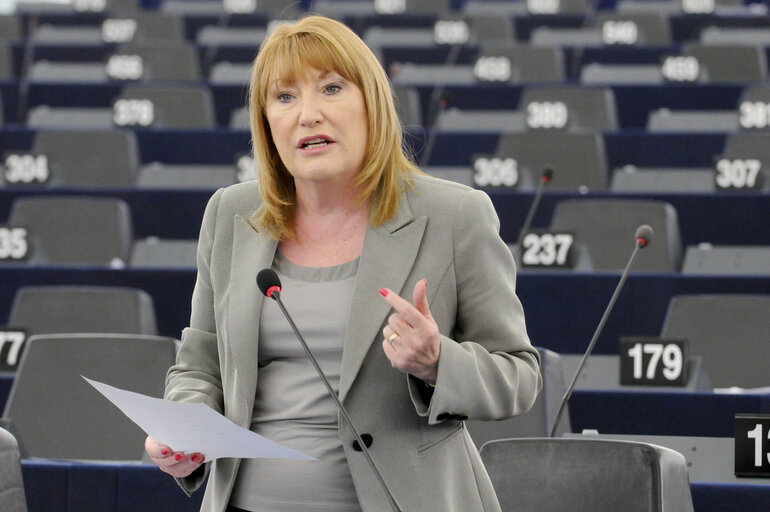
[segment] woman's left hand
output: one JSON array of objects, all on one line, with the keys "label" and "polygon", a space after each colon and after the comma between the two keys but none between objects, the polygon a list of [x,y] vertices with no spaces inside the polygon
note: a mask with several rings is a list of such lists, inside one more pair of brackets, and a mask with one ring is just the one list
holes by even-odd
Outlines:
[{"label": "woman's left hand", "polygon": [[418,378],[432,385],[436,383],[441,344],[438,326],[431,314],[426,295],[427,283],[424,278],[415,285],[412,304],[387,288],[381,288],[380,293],[395,311],[388,319],[388,323],[383,329],[383,350],[394,368]]}]

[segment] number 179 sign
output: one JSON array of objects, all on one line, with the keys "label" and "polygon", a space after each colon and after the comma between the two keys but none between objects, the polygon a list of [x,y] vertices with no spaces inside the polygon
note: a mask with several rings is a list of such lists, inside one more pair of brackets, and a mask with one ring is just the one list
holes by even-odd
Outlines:
[{"label": "number 179 sign", "polygon": [[685,386],[687,381],[687,365],[688,357],[686,340],[676,340],[656,338],[634,337],[623,337],[620,342],[620,380],[622,385],[650,385]]}]

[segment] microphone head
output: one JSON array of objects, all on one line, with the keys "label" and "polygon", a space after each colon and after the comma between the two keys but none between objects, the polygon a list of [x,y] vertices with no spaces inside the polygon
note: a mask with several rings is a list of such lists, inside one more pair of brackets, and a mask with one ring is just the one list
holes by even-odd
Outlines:
[{"label": "microphone head", "polygon": [[650,226],[645,224],[638,227],[635,234],[635,238],[637,245],[641,248],[646,247],[649,243],[651,239],[654,232]]},{"label": "microphone head", "polygon": [[266,268],[260,271],[259,271],[256,278],[257,284],[261,292],[268,297],[273,298],[272,293],[281,291],[281,282],[276,272],[270,268]]},{"label": "microphone head", "polygon": [[541,174],[541,181],[544,183],[548,183],[552,180],[553,174],[553,168],[549,165],[545,165]]}]

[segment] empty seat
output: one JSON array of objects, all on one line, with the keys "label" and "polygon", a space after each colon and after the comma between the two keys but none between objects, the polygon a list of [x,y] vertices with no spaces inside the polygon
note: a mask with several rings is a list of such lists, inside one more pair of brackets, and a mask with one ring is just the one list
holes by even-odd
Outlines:
[{"label": "empty seat", "polygon": [[610,189],[615,192],[652,193],[712,193],[714,189],[714,169],[688,168],[637,168],[633,166],[626,166],[613,172]]},{"label": "empty seat", "polygon": [[581,66],[580,82],[584,84],[633,85],[647,84],[654,85],[663,83],[660,66],[656,65],[632,64],[606,64],[593,62]]},{"label": "empty seat", "polygon": [[31,128],[58,129],[99,129],[106,130],[114,128],[113,111],[108,108],[62,107],[50,107],[46,105],[40,105],[29,109],[27,116],[26,125]]},{"label": "empty seat", "polygon": [[654,445],[627,441],[588,439],[541,439],[508,439],[489,442],[482,447],[480,455],[489,474],[503,510],[520,510],[544,512],[583,511],[676,512],[693,512],[686,460],[682,455],[670,449]]},{"label": "empty seat", "polygon": [[704,44],[727,45],[766,46],[770,45],[770,28],[762,27],[745,27],[735,28],[712,26],[703,28],[700,32],[699,41]]},{"label": "empty seat", "polygon": [[394,85],[407,85],[411,86],[430,85],[443,85],[447,86],[456,85],[474,85],[477,81],[474,75],[472,66],[466,65],[417,64],[409,63],[405,63],[398,66],[395,70],[391,69],[391,78]]},{"label": "empty seat", "polygon": [[735,133],[728,135],[722,156],[726,158],[755,158],[760,160],[762,164],[763,174],[770,165],[770,133],[766,132],[745,132],[741,133]]},{"label": "empty seat", "polygon": [[536,83],[559,82],[565,80],[565,64],[563,50],[559,48],[543,47],[536,47],[525,45],[503,44],[497,43],[493,44],[484,43],[479,57],[500,57],[508,59],[510,66],[510,77],[507,81],[513,83]]},{"label": "empty seat", "polygon": [[606,271],[610,270],[619,271],[624,269],[632,253],[635,243],[635,232],[640,225],[647,224],[653,228],[654,236],[647,247],[639,251],[631,271],[650,271],[665,272],[678,271],[681,265],[682,244],[676,210],[669,204],[661,201],[624,199],[620,200],[590,200],[576,199],[560,201],[555,207],[550,227],[552,231],[574,233],[575,245],[583,245],[588,248],[594,269]]},{"label": "empty seat", "polygon": [[[125,79],[147,81],[197,81],[201,79],[198,55],[195,49],[187,43],[180,43],[172,44],[151,42],[149,43],[132,43],[124,45],[108,59],[108,69],[111,62],[118,62],[122,60],[139,58],[138,63],[133,63],[133,68],[140,73],[125,73]],[[121,79],[121,70],[117,68],[117,72],[111,73],[111,78],[117,80]]]},{"label": "empty seat", "polygon": [[426,173],[445,180],[452,181],[472,187],[474,186],[472,172],[469,167],[456,166],[450,167],[440,167],[428,166],[421,169]]},{"label": "empty seat", "polygon": [[196,37],[196,44],[203,46],[238,46],[258,48],[267,35],[267,30],[263,27],[223,27],[216,25],[207,25],[199,30]]},{"label": "empty seat", "polygon": [[713,246],[709,244],[700,244],[696,246],[688,246],[685,255],[682,267],[682,273],[688,275],[747,275],[770,276],[770,246]]},{"label": "empty seat", "polygon": [[17,441],[11,433],[0,427],[0,506],[4,512],[27,512],[27,506],[21,467],[19,448]]},{"label": "empty seat", "polygon": [[476,15],[474,16],[465,16],[465,20],[469,27],[470,42],[474,42],[480,44],[513,44],[515,40],[515,32],[514,25],[509,17],[489,15]]},{"label": "empty seat", "polygon": [[526,2],[522,1],[498,0],[466,0],[462,5],[462,13],[468,15],[497,16],[505,18],[510,18],[515,15],[523,15],[527,13],[527,7]]},{"label": "empty seat", "polygon": [[[566,383],[563,376],[561,357],[556,353],[542,348],[538,350],[541,356],[541,371],[543,375],[543,389],[539,394],[533,406],[527,413],[503,420],[495,421],[488,421],[472,420],[466,422],[468,430],[477,447],[481,447],[486,442],[497,439],[529,437],[543,437],[548,435],[566,389]],[[569,417],[569,410],[566,409],[556,432],[558,436],[571,431]]]},{"label": "empty seat", "polygon": [[71,286],[29,286],[20,288],[16,291],[8,318],[9,325],[25,329],[30,334],[77,333],[98,333],[98,332],[153,335],[157,333],[157,326],[154,305],[151,296],[142,290],[131,288],[122,288],[102,286]]},{"label": "empty seat", "polygon": [[372,48],[395,47],[422,47],[429,48],[436,45],[433,28],[397,27],[389,27],[373,26],[365,30],[362,38],[367,45]]},{"label": "empty seat", "polygon": [[770,295],[714,294],[682,295],[671,298],[661,334],[665,338],[689,340],[690,354],[702,356],[706,370],[714,386],[720,388],[735,386],[745,388],[764,387],[770,385],[770,375],[767,370],[770,365],[770,353],[767,349],[767,341],[770,330]]},{"label": "empty seat", "polygon": [[136,268],[197,268],[197,240],[176,240],[152,238],[134,241],[130,265]]},{"label": "empty seat", "polygon": [[13,15],[0,15],[0,42],[9,43],[7,42],[21,41],[23,38],[23,34],[21,18]]},{"label": "empty seat", "polygon": [[85,264],[123,266],[128,260],[133,238],[132,222],[128,205],[122,200],[109,198],[36,196],[17,198],[12,205],[8,225],[26,228],[29,249],[28,262],[32,264]]},{"label": "empty seat", "polygon": [[139,160],[139,150],[135,135],[128,131],[109,130],[111,131],[42,131],[37,134],[32,149],[32,155],[43,155],[47,158],[49,175],[48,186],[129,187],[134,186]]},{"label": "empty seat", "polygon": [[366,16],[376,14],[374,2],[366,2],[358,0],[313,0],[309,11],[315,13],[328,17],[342,21],[345,16]]},{"label": "empty seat", "polygon": [[503,158],[510,157],[516,160],[520,175],[525,172],[531,176],[539,176],[546,167],[553,169],[553,176],[548,188],[559,190],[585,188],[592,190],[606,190],[608,180],[606,158],[602,134],[591,132],[582,133],[572,132],[532,131],[524,133],[513,133],[505,134],[500,137],[496,155]]},{"label": "empty seat", "polygon": [[183,19],[178,16],[147,10],[139,10],[124,17],[115,18],[119,20],[134,20],[136,29],[127,31],[132,36],[124,40],[120,38],[109,38],[109,29],[105,25],[101,27],[105,42],[130,43],[128,42],[139,43],[170,44],[182,43],[185,39]]},{"label": "empty seat", "polygon": [[559,87],[528,87],[523,91],[519,104],[519,111],[526,112],[527,120],[527,126],[531,129],[588,129],[604,131],[609,131],[618,129],[617,111],[614,94],[610,88],[573,86],[561,86]]},{"label": "empty seat", "polygon": [[440,132],[449,133],[476,132],[492,132],[496,133],[519,132],[526,130],[525,115],[518,111],[501,109],[473,110],[463,110],[455,108],[451,108],[440,111],[435,126]]},{"label": "empty seat", "polygon": [[32,64],[27,74],[28,80],[33,83],[72,83],[76,84],[95,83],[104,83],[108,81],[108,76],[104,65],[100,63],[60,62],[55,62],[44,60],[38,60]]},{"label": "empty seat", "polygon": [[0,41],[0,81],[13,79],[15,76],[13,65],[12,54],[10,46]]},{"label": "empty seat", "polygon": [[398,116],[403,126],[408,127],[418,127],[423,125],[420,97],[416,88],[412,87],[394,87],[393,91],[394,95],[395,105]]},{"label": "empty seat", "polygon": [[681,54],[697,58],[700,68],[699,81],[710,83],[746,83],[764,80],[767,75],[767,63],[764,51],[760,46],[723,45],[708,45],[693,43],[686,43],[682,50]]},{"label": "empty seat", "polygon": [[[672,43],[670,22],[668,16],[661,12],[629,12],[610,10],[599,10],[594,25],[602,30],[604,44],[629,44],[639,46],[666,46]],[[630,29],[629,24],[634,28]]]},{"label": "empty seat", "polygon": [[163,396],[166,370],[174,363],[177,343],[175,339],[152,336],[113,334],[52,334],[34,336],[29,339],[5,408],[4,417],[12,421],[18,433],[18,440],[30,457],[87,460],[122,460],[141,461],[144,456],[143,444],[146,434],[84,380],[83,376],[121,388],[159,398]]},{"label": "empty seat", "polygon": [[[175,87],[145,86],[126,86],[116,102],[115,111],[115,124],[122,125],[118,120],[121,113],[126,115],[122,118],[129,121],[124,125],[143,125],[158,129],[167,128],[209,128],[215,126],[214,104],[211,92],[207,87]],[[133,103],[125,103],[125,108],[121,110],[117,104],[122,100],[131,100],[140,101],[142,106],[149,102],[152,106],[145,122],[132,122],[137,119],[131,107]]]},{"label": "empty seat", "polygon": [[140,169],[136,185],[140,188],[181,189],[209,189],[214,190],[228,186],[238,182],[237,175],[237,169],[235,165],[171,165],[154,162]]},{"label": "empty seat", "polygon": [[243,63],[235,63],[222,61],[214,64],[210,68],[209,80],[211,84],[222,85],[237,85],[246,86],[250,81],[252,68],[251,64]]},{"label": "empty seat", "polygon": [[739,118],[736,111],[682,110],[676,112],[666,108],[654,110],[648,114],[647,130],[653,132],[695,132],[700,133],[723,132],[733,133],[739,131]]}]

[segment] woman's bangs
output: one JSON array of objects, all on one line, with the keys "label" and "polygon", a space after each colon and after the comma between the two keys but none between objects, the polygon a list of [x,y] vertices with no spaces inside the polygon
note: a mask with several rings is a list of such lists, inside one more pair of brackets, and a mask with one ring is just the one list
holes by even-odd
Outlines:
[{"label": "woman's bangs", "polygon": [[341,74],[345,79],[355,81],[351,71],[351,67],[336,48],[314,34],[306,33],[300,33],[286,39],[275,49],[270,63],[266,66],[269,70],[268,75],[268,85],[278,82],[287,84],[302,81],[311,69],[316,69],[324,71],[334,71]]}]

